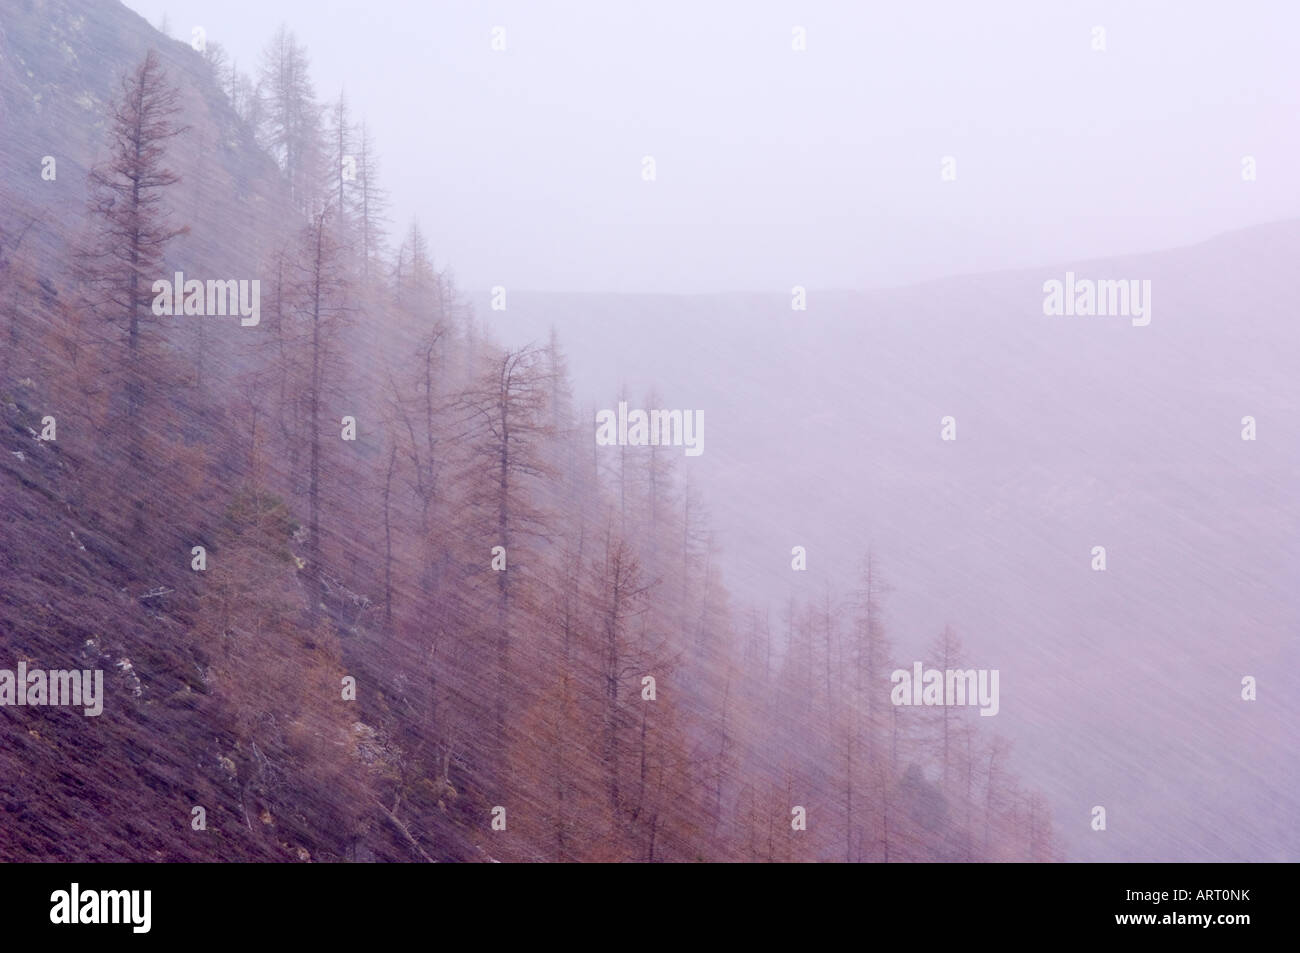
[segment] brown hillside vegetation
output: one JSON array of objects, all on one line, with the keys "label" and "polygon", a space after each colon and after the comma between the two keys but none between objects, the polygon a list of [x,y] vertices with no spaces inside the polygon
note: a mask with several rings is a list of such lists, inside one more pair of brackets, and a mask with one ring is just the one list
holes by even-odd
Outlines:
[{"label": "brown hillside vegetation", "polygon": [[[656,447],[594,448],[589,420],[574,409],[561,340],[507,348],[492,340],[414,222],[389,238],[375,144],[354,118],[365,104],[322,103],[311,88],[307,55],[287,28],[268,43],[264,68],[253,78],[167,38],[111,0],[0,0],[0,667],[103,669],[106,698],[99,718],[69,708],[7,707],[0,711],[0,860],[425,861],[780,861],[1053,860],[1059,857],[1045,803],[1008,772],[1006,747],[971,709],[902,709],[889,705],[888,593],[881,558],[865,556],[860,574],[773,619],[730,602],[705,508],[679,460]],[[260,322],[244,327],[238,315],[157,315],[153,281],[185,278],[260,281]],[[340,153],[364,155],[355,178],[334,175]],[[955,668],[961,645],[950,631],[939,646]],[[58,157],[57,179],[41,179],[43,155]],[[794,809],[806,810],[807,830],[792,829]]]}]

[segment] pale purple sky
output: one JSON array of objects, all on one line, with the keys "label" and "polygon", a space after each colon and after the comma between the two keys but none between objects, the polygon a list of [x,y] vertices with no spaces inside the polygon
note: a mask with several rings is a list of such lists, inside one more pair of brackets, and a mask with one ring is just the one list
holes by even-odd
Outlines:
[{"label": "pale purple sky", "polygon": [[[791,286],[858,288],[1186,244],[1232,228],[1300,215],[1300,86],[1295,68],[1300,7],[1285,3],[965,3],[755,2],[608,4],[585,2],[267,2],[263,0],[131,0],[127,5],[185,40],[197,24],[250,69],[278,22],[287,22],[309,48],[319,95],[331,99],[342,87],[375,132],[398,227],[418,214],[442,263],[450,263],[466,286],[581,291],[785,291]],[[1243,155],[1257,157],[1258,181],[1242,182]],[[940,181],[943,156],[956,157],[957,181]],[[792,27],[807,28],[807,52],[792,52]],[[657,159],[657,182],[640,179],[644,155]],[[490,49],[494,26],[506,28],[506,52]],[[1106,52],[1092,51],[1095,26],[1105,28]]]}]

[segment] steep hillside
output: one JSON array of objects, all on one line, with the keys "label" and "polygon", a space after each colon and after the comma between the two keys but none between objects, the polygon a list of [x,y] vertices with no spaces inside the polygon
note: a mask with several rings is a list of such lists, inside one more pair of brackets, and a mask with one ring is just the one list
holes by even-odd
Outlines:
[{"label": "steep hillside", "polygon": [[[296,642],[282,646],[289,660],[242,672],[252,684],[214,686],[213,671],[226,667],[217,645],[193,637],[202,597],[186,573],[164,571],[142,582],[138,554],[106,526],[86,500],[85,474],[94,462],[32,437],[40,417],[27,402],[32,390],[20,385],[18,392],[0,393],[3,404],[0,517],[0,630],[8,669],[23,660],[30,669],[104,671],[103,714],[88,718],[78,708],[7,707],[1,748],[3,816],[0,858],[113,861],[354,859],[359,855],[404,860],[409,852],[375,821],[364,836],[347,837],[350,808],[338,802],[346,788],[340,779],[316,776],[317,754],[298,741],[264,753],[238,742],[231,710],[249,705],[270,713],[267,695],[285,690],[284,684],[265,684],[287,668],[308,674],[317,666],[340,666],[337,645],[326,660]],[[340,716],[323,723],[304,723],[302,731],[327,731],[356,764],[330,753],[338,771],[367,773],[357,752],[373,729]],[[287,597],[302,601],[292,570],[280,562],[277,572]],[[222,532],[213,559],[224,559],[237,545],[230,532]],[[270,758],[284,778],[274,785],[261,784]],[[204,808],[207,832],[192,829],[194,807]],[[444,855],[454,857],[454,839]]]},{"label": "steep hillside", "polygon": [[[167,208],[174,222],[190,227],[169,249],[168,266],[206,277],[258,275],[268,249],[283,247],[300,226],[275,165],[233,110],[200,54],[162,36],[119,3],[6,1],[0,8],[0,295],[4,348],[0,363],[4,490],[0,497],[0,668],[99,669],[104,672],[104,715],[86,718],[78,709],[6,707],[0,757],[4,802],[0,858],[17,859],[192,860],[412,859],[411,833],[377,800],[392,753],[363,710],[335,705],[345,664],[333,630],[304,638],[309,597],[294,565],[287,507],[241,486],[228,410],[235,386],[256,355],[232,335],[175,322],[167,330],[173,363],[195,361],[174,393],[152,493],[157,503],[146,544],[122,527],[120,436],[94,402],[108,393],[102,315],[85,305],[76,284],[75,259],[87,241],[87,171],[107,157],[107,116],[125,77],[152,47],[177,87],[186,129],[167,156],[184,185]],[[190,548],[205,544],[218,568],[236,554],[282,610],[281,628],[250,633],[211,630],[213,592],[190,567]],[[436,809],[422,829],[439,859],[481,857]],[[56,439],[38,440],[46,416],[56,419]],[[249,717],[277,725],[255,740]],[[194,808],[205,810],[206,832],[194,830]],[[55,157],[54,175],[42,176],[44,155]],[[297,697],[315,681],[316,698]]]},{"label": "steep hillside", "polygon": [[[6,146],[0,150],[0,171],[6,183],[7,223],[38,220],[27,241],[57,256],[70,236],[66,230],[84,214],[88,169],[106,158],[109,105],[121,92],[121,78],[150,47],[156,50],[167,72],[179,86],[189,134],[176,140],[169,157],[174,166],[187,172],[184,201],[176,203],[172,213],[192,230],[172,249],[177,263],[193,260],[219,275],[249,273],[265,250],[257,243],[276,234],[289,209],[274,162],[256,146],[252,130],[240,121],[202,56],[185,44],[163,36],[121,3],[86,3],[79,0],[5,0],[0,7],[0,132]],[[46,155],[55,159],[53,180],[42,175]]]},{"label": "steep hillside", "polygon": [[[162,36],[114,0],[0,1],[0,667],[103,670],[103,713],[5,705],[0,712],[0,860],[1041,861],[1080,859],[1294,858],[1299,852],[1288,730],[1295,717],[1298,412],[1290,272],[1300,229],[1290,222],[1164,253],[860,293],[810,291],[806,312],[784,298],[512,295],[507,318],[486,326],[415,224],[387,233],[373,144],[342,104],[316,100],[304,51],[287,26],[270,38],[256,79]],[[1067,271],[1152,282],[1152,322],[1044,316],[1042,283]],[[966,706],[900,706],[893,675],[917,662],[1002,673],[996,719]],[[595,410],[635,407],[704,412],[703,453],[592,440]],[[249,326],[197,293],[179,313],[159,314],[146,290],[182,270],[188,278],[260,283],[260,320]],[[1099,802],[1115,811],[1113,836],[1088,839],[1087,812]],[[1236,693],[1243,674],[1260,676],[1260,702],[1243,707]],[[1152,703],[1153,674],[1177,696]],[[1258,440],[1241,440],[1244,415],[1258,420]],[[1089,567],[1098,544],[1109,553],[1105,574]]]}]

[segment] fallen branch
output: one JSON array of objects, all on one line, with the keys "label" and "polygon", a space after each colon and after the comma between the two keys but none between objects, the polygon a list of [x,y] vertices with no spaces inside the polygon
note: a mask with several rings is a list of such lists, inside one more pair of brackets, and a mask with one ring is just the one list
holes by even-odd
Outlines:
[{"label": "fallen branch", "polygon": [[406,826],[395,814],[376,799],[373,799],[375,804],[398,830],[402,833],[411,846],[415,849],[426,862],[433,863],[437,862],[425,852]]}]

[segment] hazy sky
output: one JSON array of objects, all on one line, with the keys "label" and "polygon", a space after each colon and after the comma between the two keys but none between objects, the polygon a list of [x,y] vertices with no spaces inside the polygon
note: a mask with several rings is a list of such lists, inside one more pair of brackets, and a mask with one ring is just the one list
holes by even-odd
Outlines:
[{"label": "hazy sky", "polygon": [[[495,284],[542,290],[687,292],[893,285],[946,274],[997,269],[1186,244],[1225,230],[1300,214],[1300,89],[1296,69],[1300,7],[1294,3],[1086,2],[903,3],[661,0],[653,4],[582,2],[129,0],[154,25],[167,15],[173,37],[186,38],[197,24],[250,69],[278,22],[286,21],[309,48],[318,94],[326,100],[343,88],[375,132],[397,227],[418,215],[442,264],[450,263],[468,290]],[[1242,156],[1256,157],[1258,180],[1242,181]],[[642,181],[642,157],[656,159],[657,182]],[[956,159],[956,181],[941,181],[942,157]],[[795,26],[806,28],[807,52],[791,50]],[[505,28],[506,51],[490,48],[495,26]],[[1094,52],[1094,27],[1104,27],[1105,52]]]}]

